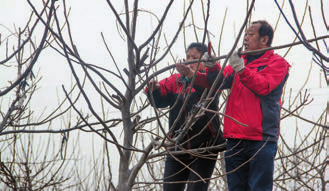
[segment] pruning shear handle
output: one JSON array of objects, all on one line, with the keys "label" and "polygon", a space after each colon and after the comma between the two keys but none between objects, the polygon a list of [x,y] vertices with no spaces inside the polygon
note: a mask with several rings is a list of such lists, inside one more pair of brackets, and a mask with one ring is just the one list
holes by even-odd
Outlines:
[{"label": "pruning shear handle", "polygon": [[210,57],[211,53],[212,45],[210,41],[208,43],[208,54]]}]

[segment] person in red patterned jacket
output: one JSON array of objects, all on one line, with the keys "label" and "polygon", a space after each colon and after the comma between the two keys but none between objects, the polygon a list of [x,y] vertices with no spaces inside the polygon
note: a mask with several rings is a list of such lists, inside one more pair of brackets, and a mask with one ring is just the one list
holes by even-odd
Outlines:
[{"label": "person in red patterned jacket", "polygon": [[[277,143],[280,130],[280,120],[281,98],[284,85],[287,79],[290,66],[286,60],[270,50],[265,52],[256,54],[249,54],[241,57],[235,51],[229,59],[229,66],[225,67],[222,74],[217,84],[217,89],[230,89],[225,112],[226,115],[240,122],[240,124],[227,117],[224,118],[224,137],[227,138],[227,151],[225,154],[225,162],[229,191],[265,191],[272,190],[273,184],[274,161],[277,149]],[[246,32],[244,38],[244,51],[250,51],[262,49],[270,47],[273,39],[273,30],[267,21],[262,20],[253,22]],[[194,84],[209,87],[214,82],[221,69],[220,65],[215,62],[204,62],[204,65],[208,67],[207,74],[198,73]],[[194,71],[188,71],[185,75],[190,76]],[[206,53],[203,59],[208,59]]]},{"label": "person in red patterned jacket", "polygon": [[[173,139],[179,137],[187,122],[188,116],[198,104],[205,88],[198,86],[191,86],[191,79],[179,73],[177,73],[158,82],[154,80],[149,82],[148,86],[150,89],[146,88],[145,91],[152,106],[158,108],[170,108],[169,113],[169,136]],[[173,157],[169,155],[166,156],[164,175],[164,180],[163,191],[184,191],[187,182],[187,190],[192,191],[206,191],[216,163],[218,152],[224,149],[217,149],[210,152],[198,153],[197,156],[189,154],[179,155]],[[190,149],[220,145],[225,143],[220,126],[219,118],[213,113],[205,112],[205,115],[201,116],[189,129],[187,133],[176,145],[172,150],[179,148],[181,150]],[[207,50],[207,46],[200,43],[191,43],[187,49],[186,61],[195,60],[199,59]],[[200,62],[198,69],[198,63],[188,65],[189,70],[193,71],[197,70],[203,73],[205,68]],[[218,110],[218,93],[208,108],[214,111]],[[183,64],[176,64],[176,68],[180,73],[184,72],[180,69]],[[187,105],[183,108],[183,103],[187,100]],[[181,116],[179,117],[180,110],[183,111]],[[188,97],[188,93],[191,89],[191,93]],[[153,103],[152,96],[154,100]]]}]

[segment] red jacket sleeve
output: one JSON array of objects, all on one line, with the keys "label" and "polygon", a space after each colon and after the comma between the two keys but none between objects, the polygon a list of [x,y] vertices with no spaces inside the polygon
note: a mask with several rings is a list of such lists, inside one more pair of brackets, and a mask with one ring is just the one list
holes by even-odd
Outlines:
[{"label": "red jacket sleeve", "polygon": [[[177,88],[176,82],[177,80],[180,76],[179,74],[174,74],[170,76],[170,77],[162,79],[163,80],[159,81],[160,88],[157,90],[160,91],[162,97],[166,97],[168,93],[170,93],[175,92],[175,88]],[[144,91],[146,93],[148,93],[148,88],[146,87]]]},{"label": "red jacket sleeve", "polygon": [[269,93],[274,89],[283,81],[285,77],[288,73],[290,65],[282,58],[277,56],[273,59],[267,63],[266,67],[262,70],[258,72],[247,67],[245,69],[239,76],[240,76],[240,80],[244,85],[255,93],[261,95],[265,95]]},{"label": "red jacket sleeve", "polygon": [[214,67],[210,69],[206,68],[206,69],[205,73],[203,73],[197,72],[196,78],[194,84],[201,87],[210,89],[211,88],[211,84],[209,82],[207,78],[207,74],[208,72],[212,72],[219,71],[221,68],[221,66],[217,63]]}]

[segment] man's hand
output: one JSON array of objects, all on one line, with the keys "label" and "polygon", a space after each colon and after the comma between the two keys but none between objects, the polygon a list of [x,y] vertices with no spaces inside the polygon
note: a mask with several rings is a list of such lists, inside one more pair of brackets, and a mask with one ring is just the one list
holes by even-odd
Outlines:
[{"label": "man's hand", "polygon": [[232,69],[238,73],[242,71],[245,67],[244,64],[244,60],[239,56],[237,51],[233,52],[233,53],[229,59],[229,64],[231,65]]},{"label": "man's hand", "polygon": [[160,83],[159,85],[158,81],[154,80],[150,80],[149,83],[149,87],[151,91],[153,91],[160,88]]},{"label": "man's hand", "polygon": [[203,55],[202,60],[208,60],[209,61],[204,61],[203,64],[204,66],[208,68],[212,68],[216,65],[216,61],[210,61],[211,58],[212,60],[212,56],[210,56],[207,52]]}]

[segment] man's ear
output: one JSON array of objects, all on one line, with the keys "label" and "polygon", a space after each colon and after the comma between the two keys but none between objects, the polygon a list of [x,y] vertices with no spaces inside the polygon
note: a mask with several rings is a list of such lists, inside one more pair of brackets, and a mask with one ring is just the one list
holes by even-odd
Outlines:
[{"label": "man's ear", "polygon": [[269,39],[269,37],[268,36],[264,36],[260,38],[262,39],[261,40],[262,44],[267,45],[267,43]]}]

